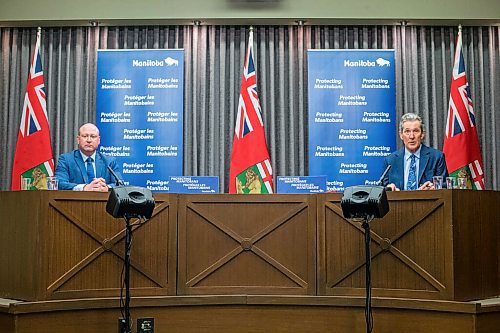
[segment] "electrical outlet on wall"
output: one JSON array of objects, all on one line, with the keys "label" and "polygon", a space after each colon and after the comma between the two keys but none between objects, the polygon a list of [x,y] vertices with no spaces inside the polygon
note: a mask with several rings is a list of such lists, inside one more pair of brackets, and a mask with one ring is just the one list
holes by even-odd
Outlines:
[{"label": "electrical outlet on wall", "polygon": [[154,333],[154,318],[138,318],[137,321],[137,333]]}]

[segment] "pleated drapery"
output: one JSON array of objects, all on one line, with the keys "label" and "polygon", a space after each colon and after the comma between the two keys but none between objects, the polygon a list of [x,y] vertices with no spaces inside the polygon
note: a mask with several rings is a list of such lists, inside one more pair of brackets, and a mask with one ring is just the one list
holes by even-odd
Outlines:
[{"label": "pleated drapery", "polygon": [[[55,159],[61,153],[76,148],[75,139],[79,126],[86,122],[95,122],[96,58],[98,49],[138,49],[183,48],[185,53],[184,122],[184,175],[219,175],[222,190],[227,193],[230,156],[239,91],[249,27],[245,26],[141,26],[98,27],[69,27],[43,28],[41,52],[46,86],[48,115]],[[307,49],[394,49],[396,56],[396,107],[398,117],[407,112],[414,112],[422,116],[426,125],[425,143],[442,150],[449,97],[453,56],[458,27],[420,26],[256,26],[254,30],[254,45],[258,84],[257,88],[262,107],[267,140],[275,175],[308,175],[308,134]],[[484,162],[487,189],[500,189],[499,133],[500,107],[500,27],[482,26],[478,27],[463,27],[463,49]],[[10,190],[12,166],[29,66],[36,39],[36,28],[0,28],[0,136],[4,146],[0,149],[1,169],[0,190]]]}]

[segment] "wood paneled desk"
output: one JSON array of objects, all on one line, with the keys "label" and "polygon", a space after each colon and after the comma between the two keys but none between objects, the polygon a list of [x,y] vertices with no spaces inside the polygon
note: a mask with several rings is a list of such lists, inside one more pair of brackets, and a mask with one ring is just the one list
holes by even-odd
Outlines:
[{"label": "wood paneled desk", "polygon": [[[131,296],[232,295],[257,295],[364,296],[364,254],[363,231],[359,222],[344,220],[340,206],[341,194],[299,195],[195,195],[155,194],[156,206],[153,217],[145,223],[135,222],[132,245]],[[388,192],[390,211],[385,217],[371,222],[373,297],[385,297],[464,301],[500,296],[500,192],[482,191],[439,190],[423,192]],[[123,263],[125,222],[113,218],[105,212],[107,194],[64,191],[21,191],[17,192],[0,192],[0,253],[0,297],[28,301],[119,296]]]}]

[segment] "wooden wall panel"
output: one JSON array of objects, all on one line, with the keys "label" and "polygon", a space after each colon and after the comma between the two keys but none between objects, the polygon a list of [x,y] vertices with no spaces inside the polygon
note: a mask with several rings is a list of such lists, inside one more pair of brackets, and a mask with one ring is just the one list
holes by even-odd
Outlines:
[{"label": "wooden wall panel", "polygon": [[316,290],[316,197],[309,195],[218,195],[186,195],[179,198],[179,252],[178,295],[203,294],[279,294],[314,295]]}]

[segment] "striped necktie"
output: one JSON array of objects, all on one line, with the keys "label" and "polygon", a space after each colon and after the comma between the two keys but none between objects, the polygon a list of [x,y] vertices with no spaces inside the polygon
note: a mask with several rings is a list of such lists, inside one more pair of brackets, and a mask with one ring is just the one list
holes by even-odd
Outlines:
[{"label": "striped necktie", "polygon": [[416,190],[417,188],[416,166],[416,157],[413,153],[410,157],[410,165],[408,177],[407,186],[407,190]]},{"label": "striped necktie", "polygon": [[93,161],[92,157],[88,157],[86,161],[86,167],[88,179],[88,183],[91,183],[92,181],[95,177],[94,168],[92,163]]}]

